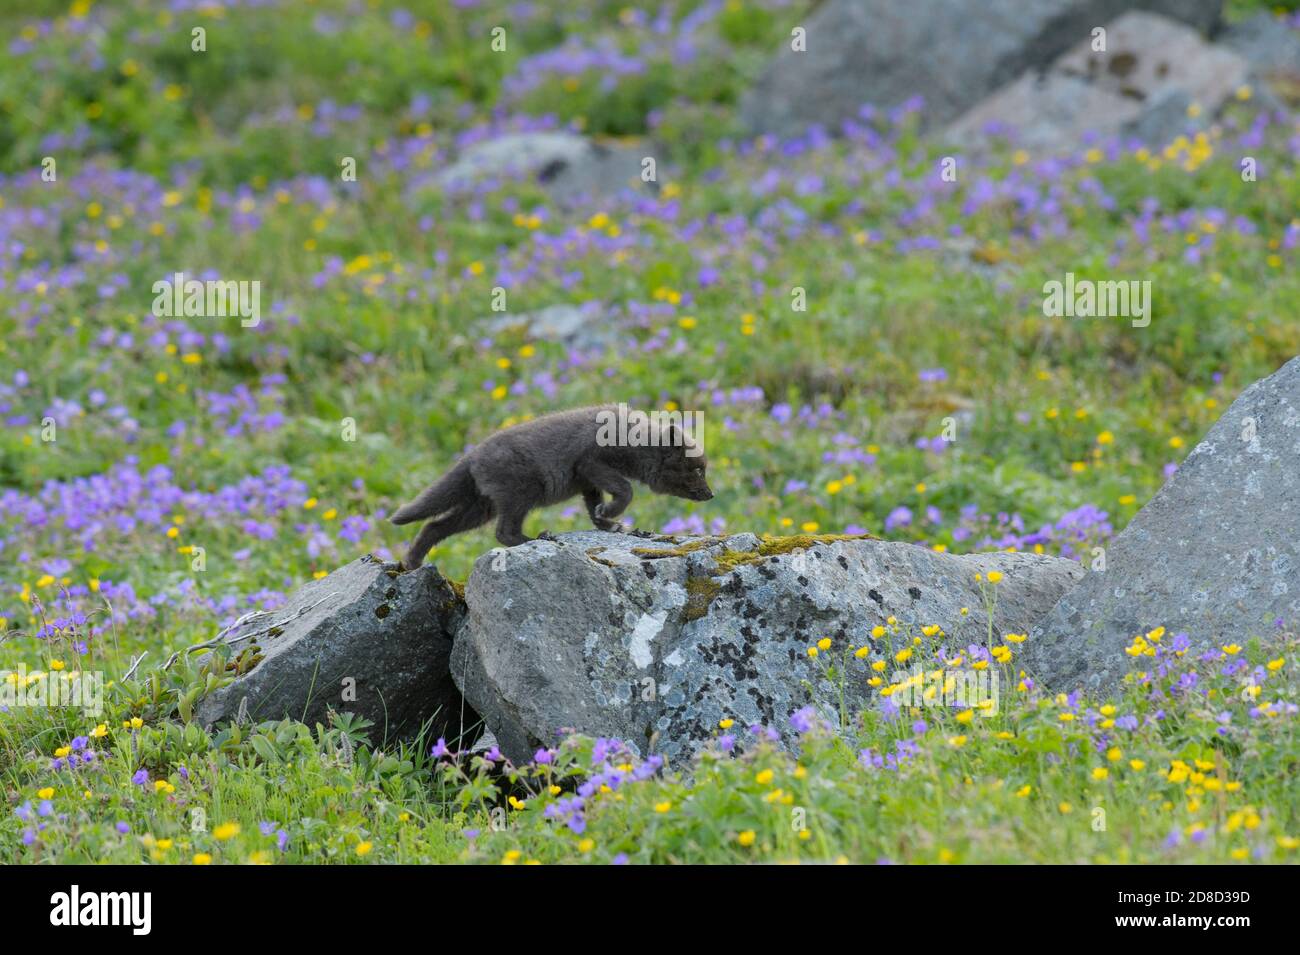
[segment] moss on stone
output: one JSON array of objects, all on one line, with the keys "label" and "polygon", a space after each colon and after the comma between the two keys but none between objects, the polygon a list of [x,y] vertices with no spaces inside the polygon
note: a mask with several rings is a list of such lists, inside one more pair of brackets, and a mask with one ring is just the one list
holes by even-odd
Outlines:
[{"label": "moss on stone", "polygon": [[720,583],[711,576],[689,576],[686,582],[687,599],[683,614],[683,624],[703,617],[707,614],[712,602],[721,589]]},{"label": "moss on stone", "polygon": [[766,559],[791,553],[798,550],[805,550],[819,543],[826,544],[849,540],[877,540],[871,534],[853,535],[831,534],[815,535],[803,534],[801,535],[781,536],[763,535],[758,548],[752,551],[724,551],[716,559],[720,574],[730,573],[740,567],[760,562]]},{"label": "moss on stone", "polygon": [[660,548],[640,547],[632,548],[631,553],[643,558],[654,559],[681,557],[708,547],[716,541],[712,539],[702,539],[671,548]]},{"label": "moss on stone", "polygon": [[834,534],[809,535],[805,534],[779,537],[764,534],[758,550],[764,556],[772,556],[788,553],[794,550],[806,549],[818,543],[826,544],[849,540],[878,540],[873,535],[867,534],[854,535]]},{"label": "moss on stone", "polygon": [[616,562],[600,556],[606,549],[598,546],[589,549],[585,551],[586,556],[592,561],[608,567],[614,568],[618,566]]},{"label": "moss on stone", "polygon": [[755,563],[764,559],[763,555],[757,550],[751,551],[739,551],[725,550],[714,559],[718,569],[716,574],[723,575],[728,574],[743,566]]}]

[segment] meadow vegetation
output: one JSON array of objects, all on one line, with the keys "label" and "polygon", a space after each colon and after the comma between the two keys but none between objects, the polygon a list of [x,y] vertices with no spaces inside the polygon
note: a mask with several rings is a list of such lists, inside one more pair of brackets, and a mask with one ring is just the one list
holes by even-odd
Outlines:
[{"label": "meadow vegetation", "polygon": [[[510,2],[38,3],[0,14],[0,664],[15,692],[98,671],[107,679],[102,715],[62,707],[0,706],[0,862],[715,862],[799,859],[912,862],[1285,861],[1300,847],[1294,635],[1279,656],[1248,632],[1195,659],[1154,619],[1129,650],[1134,677],[1113,700],[1048,694],[1017,666],[1018,635],[954,645],[959,620],[890,627],[869,648],[820,646],[839,680],[882,680],[872,661],[982,664],[1003,674],[1000,712],[888,705],[850,716],[849,741],[824,729],[838,714],[790,713],[804,740],[796,758],[769,743],[769,727],[718,726],[712,750],[685,773],[631,755],[616,740],[560,739],[525,767],[446,753],[433,739],[369,748],[355,720],[201,728],[186,717],[214,674],[168,656],[364,553],[395,557],[407,536],[383,518],[494,428],[554,409],[601,401],[704,410],[714,500],[702,504],[638,494],[629,518],[658,533],[867,534],[953,552],[1006,548],[1086,560],[1127,523],[1240,391],[1296,354],[1300,296],[1300,126],[1261,114],[1249,87],[1210,130],[1161,147],[1102,141],[1064,157],[1034,156],[1009,143],[961,155],[955,184],[937,175],[940,154],[918,128],[924,103],[868,111],[843,137],[746,139],[734,105],[798,13],[772,0],[667,1],[654,13],[603,0],[527,5]],[[641,144],[659,158],[659,194],[560,208],[536,182],[503,180],[452,193],[433,183],[461,146],[504,132],[565,128]],[[1152,281],[1152,324],[1044,317],[1041,286],[1067,273]],[[174,273],[261,281],[263,320],[155,318],[151,284]],[[590,350],[488,330],[493,288],[506,288],[511,312],[593,301],[618,345]],[[489,528],[447,540],[428,559],[457,581],[492,543]],[[588,527],[577,505],[530,518],[528,533]],[[508,26],[508,51],[491,51],[488,30]],[[341,157],[357,159],[357,182],[340,182]],[[207,29],[207,52],[190,51],[192,27]],[[1242,156],[1258,159],[1258,180],[1242,181]],[[1293,635],[1298,621],[1259,621]]]}]

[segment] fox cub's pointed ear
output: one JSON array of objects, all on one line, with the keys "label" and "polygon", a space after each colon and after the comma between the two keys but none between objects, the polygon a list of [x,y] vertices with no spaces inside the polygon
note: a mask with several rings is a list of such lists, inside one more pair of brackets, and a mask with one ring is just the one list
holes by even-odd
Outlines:
[{"label": "fox cub's pointed ear", "polygon": [[675,423],[670,422],[666,425],[662,435],[661,443],[664,447],[678,452],[691,449],[694,445],[694,441],[688,433]]},{"label": "fox cub's pointed ear", "polygon": [[670,423],[667,431],[668,443],[671,447],[684,449],[688,457],[698,456],[699,442],[693,433],[680,427],[675,423]]}]

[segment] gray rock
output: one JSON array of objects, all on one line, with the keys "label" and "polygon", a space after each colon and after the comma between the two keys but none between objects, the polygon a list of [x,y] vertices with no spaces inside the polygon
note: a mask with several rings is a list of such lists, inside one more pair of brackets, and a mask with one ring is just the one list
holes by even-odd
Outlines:
[{"label": "gray rock", "polygon": [[1123,132],[1130,134],[1142,142],[1156,146],[1163,146],[1173,141],[1180,135],[1194,134],[1206,127],[1205,112],[1194,118],[1188,114],[1194,102],[1186,91],[1179,89],[1169,89],[1156,94],[1145,103],[1141,113],[1123,125]]},{"label": "gray rock", "polygon": [[1300,29],[1293,27],[1286,21],[1267,13],[1261,13],[1228,29],[1219,39],[1222,45],[1235,51],[1249,63],[1253,79],[1263,86],[1258,91],[1257,105],[1266,109],[1282,109],[1300,103]]},{"label": "gray rock", "polygon": [[1280,639],[1274,620],[1281,618],[1292,626],[1300,619],[1300,361],[1299,357],[1243,392],[1167,483],[1105,550],[1105,571],[1093,571],[1044,618],[1024,646],[1026,667],[1049,690],[1113,689],[1133,662],[1122,650],[1134,636],[1163,625],[1170,634],[1186,631],[1195,650],[1259,636],[1266,641]]},{"label": "gray rock", "polygon": [[[1043,73],[1027,73],[982,101],[950,126],[947,134],[955,141],[968,141],[990,127],[1015,130],[1017,141],[1032,149],[1060,152],[1074,148],[1090,132],[1104,137],[1132,135],[1157,147],[1206,123],[1250,77],[1249,63],[1233,51],[1206,43],[1195,30],[1155,14],[1133,11],[1106,25],[1106,51],[1094,51],[1087,37],[1059,57]],[[1189,117],[1187,110],[1193,103],[1200,107],[1198,118]]]},{"label": "gray rock", "polygon": [[[250,621],[226,635],[226,656],[232,658],[253,645],[264,658],[246,673],[200,700],[195,718],[204,725],[235,719],[242,706],[254,721],[291,717],[309,724],[326,721],[328,709],[356,714],[374,722],[370,735],[374,742],[415,737],[425,720],[432,720],[433,736],[459,737],[462,724],[468,729],[479,723],[477,715],[465,708],[447,670],[453,635],[465,615],[460,597],[431,564],[403,574],[371,557],[363,557],[299,589],[282,608]],[[355,681],[354,700],[344,699],[344,680]]]},{"label": "gray rock", "polygon": [[1043,69],[1061,53],[1132,7],[1161,13],[1207,33],[1218,22],[1222,0],[944,0],[828,0],[803,25],[807,32],[807,50],[798,53],[787,46],[769,65],[742,103],[742,118],[751,132],[793,136],[816,122],[834,133],[844,120],[854,118],[863,104],[892,107],[920,93],[927,103],[921,118],[932,126],[949,123],[992,92],[1030,70]]},{"label": "gray rock", "polygon": [[[452,676],[509,758],[526,761],[540,745],[553,745],[562,729],[622,739],[642,754],[653,750],[678,763],[699,750],[724,717],[789,731],[788,717],[809,703],[827,717],[838,719],[838,692],[806,650],[823,637],[860,644],[891,614],[916,629],[934,622],[944,627],[956,645],[983,639],[987,622],[974,574],[996,569],[1007,575],[999,585],[995,633],[1025,632],[1083,572],[1073,561],[1022,554],[947,555],[911,544],[859,539],[826,540],[791,550],[800,539],[763,543],[751,533],[724,538],[648,538],[593,532],[572,533],[487,554],[476,563],[466,588],[468,616],[452,651]],[[864,661],[852,661],[861,672],[848,682],[846,704],[852,714],[873,703]]]},{"label": "gray rock", "polygon": [[615,195],[626,189],[653,191],[657,184],[641,182],[641,165],[645,152],[627,146],[598,143],[576,134],[565,132],[538,132],[506,135],[472,145],[450,166],[436,178],[441,187],[454,191],[466,189],[481,179],[501,177],[533,177],[549,191],[560,202],[575,203],[583,199]]},{"label": "gray rock", "polygon": [[1260,13],[1225,30],[1217,40],[1223,45],[1232,49],[1248,61],[1253,70],[1263,73],[1284,72],[1300,76],[1300,30],[1290,26],[1287,22],[1268,13]]},{"label": "gray rock", "polygon": [[609,344],[614,339],[614,330],[611,325],[602,321],[604,310],[600,302],[587,302],[580,305],[557,304],[531,312],[516,314],[507,313],[493,317],[488,323],[489,330],[495,334],[520,327],[530,339],[560,342],[582,351],[596,350]]},{"label": "gray rock", "polygon": [[1013,135],[1015,143],[1037,153],[1073,150],[1086,132],[1113,135],[1142,117],[1142,106],[1136,101],[1096,86],[1081,78],[1049,70],[1046,74],[1028,73],[994,93],[965,114],[949,127],[944,136],[955,143],[971,144],[989,132]]}]

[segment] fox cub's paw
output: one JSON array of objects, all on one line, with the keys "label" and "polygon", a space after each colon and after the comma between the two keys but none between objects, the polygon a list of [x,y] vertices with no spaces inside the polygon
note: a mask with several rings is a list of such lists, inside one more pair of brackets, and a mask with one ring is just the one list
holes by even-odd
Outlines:
[{"label": "fox cub's paw", "polygon": [[608,532],[620,533],[625,530],[623,523],[615,517],[609,515],[606,504],[602,503],[596,506],[592,515],[593,524],[597,529]]},{"label": "fox cub's paw", "polygon": [[605,532],[616,533],[622,533],[625,529],[624,525],[619,521],[612,519],[605,518],[599,515],[593,515],[592,520],[593,526],[598,530]]}]

